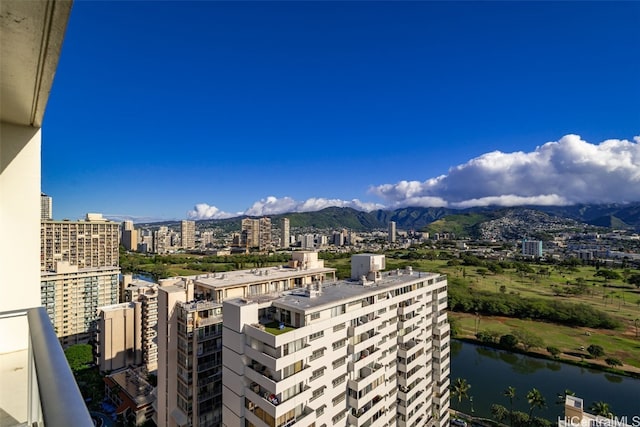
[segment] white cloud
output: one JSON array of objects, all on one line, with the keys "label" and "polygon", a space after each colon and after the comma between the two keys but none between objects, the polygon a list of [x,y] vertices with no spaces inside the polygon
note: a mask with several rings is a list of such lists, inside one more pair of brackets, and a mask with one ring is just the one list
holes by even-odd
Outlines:
[{"label": "white cloud", "polygon": [[548,142],[530,152],[519,152],[505,153],[499,151],[489,152],[460,165],[450,168],[447,174],[429,178],[424,181],[400,181],[394,184],[383,184],[369,188],[369,193],[382,198],[388,205],[363,201],[358,199],[346,200],[314,197],[300,202],[286,196],[281,198],[269,196],[256,202],[244,212],[227,213],[205,203],[198,204],[187,215],[194,219],[218,219],[244,215],[252,216],[273,215],[294,212],[313,212],[329,207],[348,207],[367,212],[379,209],[394,209],[404,207],[438,207],[465,208],[478,206],[565,205],[580,203],[604,203],[640,201],[640,136],[633,137],[633,141],[612,139],[595,144],[582,140],[578,135],[569,134],[556,141]]},{"label": "white cloud", "polygon": [[269,196],[254,203],[250,208],[243,212],[233,213],[222,212],[217,207],[202,203],[196,205],[193,210],[188,212],[188,217],[192,219],[220,219],[241,216],[245,215],[250,216],[274,215],[295,212],[311,212],[321,210],[328,207],[348,207],[362,211],[370,211],[378,209],[384,209],[383,205],[375,203],[368,203],[355,199],[348,201],[337,199],[311,198],[304,201],[297,201],[289,197],[278,198],[273,196]]},{"label": "white cloud", "polygon": [[193,210],[188,211],[187,214],[188,218],[193,219],[199,220],[204,219],[223,219],[238,216],[242,213],[229,213],[221,211],[217,207],[209,205],[205,203],[200,203],[195,205]]},{"label": "white cloud", "polygon": [[448,174],[423,181],[401,181],[395,184],[384,184],[370,188],[370,192],[387,201],[394,208],[409,206],[444,206],[457,208],[493,205],[511,206],[527,204],[542,205],[563,205],[579,203],[603,203],[640,201],[640,137],[635,137],[634,141],[613,139],[595,145],[583,140],[577,135],[566,135],[558,141],[547,143],[528,153],[523,152],[505,153],[497,151],[485,154],[460,165],[450,168]]},{"label": "white cloud", "polygon": [[311,198],[304,201],[296,201],[289,197],[284,197],[279,199],[273,196],[268,197],[256,202],[248,210],[244,212],[244,215],[257,216],[279,214],[293,212],[311,212],[321,210],[328,207],[348,207],[363,211],[370,211],[385,208],[381,204],[361,202],[359,199],[353,199],[348,201],[337,199]]}]

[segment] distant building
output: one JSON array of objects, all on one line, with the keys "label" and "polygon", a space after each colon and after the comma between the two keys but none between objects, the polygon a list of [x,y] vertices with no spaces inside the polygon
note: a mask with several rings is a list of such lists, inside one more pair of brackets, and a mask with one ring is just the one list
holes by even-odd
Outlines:
[{"label": "distant building", "polygon": [[242,220],[241,224],[240,245],[246,249],[257,248],[260,250],[266,250],[271,247],[272,241],[271,219],[267,217],[256,219],[246,218]]},{"label": "distant building", "polygon": [[263,251],[264,250],[268,250],[272,248],[272,228],[271,219],[267,217],[259,219],[259,250]]},{"label": "distant building", "polygon": [[171,240],[171,236],[168,227],[164,226],[160,226],[158,230],[153,231],[153,252],[159,254],[164,254],[170,252],[170,248],[172,247]]},{"label": "distant building", "polygon": [[535,240],[528,240],[525,238],[522,242],[522,255],[527,256],[542,257],[542,241]]},{"label": "distant building", "polygon": [[281,229],[281,248],[285,248],[285,249],[290,247],[290,222],[288,218],[282,218]]},{"label": "distant building", "polygon": [[66,220],[62,221],[46,220],[41,220],[41,271],[53,271],[56,261],[64,261],[79,268],[106,267],[106,266],[115,267],[119,266],[119,242],[120,234],[119,230],[120,224],[105,219],[99,214],[87,214],[86,220],[70,221]]},{"label": "distant building", "polygon": [[214,239],[214,232],[212,231],[201,231],[200,234],[200,242],[199,246],[202,248],[208,248],[213,247]]},{"label": "distant building", "polygon": [[258,219],[245,218],[241,220],[240,246],[248,249],[260,246],[259,245],[259,241],[260,225]]},{"label": "distant building", "polygon": [[195,232],[196,231],[195,226],[195,221],[183,220],[181,222],[181,239],[182,247],[186,249],[192,249],[196,247]]},{"label": "distant building", "polygon": [[315,236],[312,234],[305,234],[301,236],[301,248],[304,250],[313,250],[315,247]]},{"label": "distant building", "polygon": [[396,222],[394,221],[390,221],[388,227],[388,242],[391,243],[395,243],[396,241]]},{"label": "distant building", "polygon": [[133,221],[124,221],[122,224],[122,229],[121,242],[124,248],[129,251],[138,251],[138,232],[134,226]]},{"label": "distant building", "polygon": [[41,219],[44,220],[51,220],[52,218],[52,197],[49,196],[44,193],[41,193]]}]

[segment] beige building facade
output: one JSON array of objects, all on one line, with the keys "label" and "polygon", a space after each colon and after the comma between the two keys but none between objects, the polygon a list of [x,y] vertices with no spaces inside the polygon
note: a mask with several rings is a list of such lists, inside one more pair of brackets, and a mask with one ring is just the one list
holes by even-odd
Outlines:
[{"label": "beige building facade", "polygon": [[41,271],[49,271],[53,270],[57,261],[65,261],[80,268],[105,267],[117,267],[119,263],[119,224],[105,219],[99,214],[87,214],[86,220],[76,221],[63,221],[41,220]]},{"label": "beige building facade", "polygon": [[141,340],[142,316],[141,303],[135,302],[129,302],[99,307],[98,312],[96,341],[97,355],[97,363],[101,372],[107,372],[116,371],[127,367],[140,365],[142,361],[142,344]]},{"label": "beige building facade", "polygon": [[114,304],[118,302],[118,278],[120,271],[119,267],[100,267],[79,269],[76,265],[71,265],[66,261],[58,261],[53,271],[46,271],[41,273],[41,302],[46,310],[63,347],[81,343],[87,343],[94,338],[98,309],[100,307]]},{"label": "beige building facade", "polygon": [[181,220],[181,243],[183,248],[188,249],[192,249],[196,247],[196,232],[195,221],[185,220]]}]

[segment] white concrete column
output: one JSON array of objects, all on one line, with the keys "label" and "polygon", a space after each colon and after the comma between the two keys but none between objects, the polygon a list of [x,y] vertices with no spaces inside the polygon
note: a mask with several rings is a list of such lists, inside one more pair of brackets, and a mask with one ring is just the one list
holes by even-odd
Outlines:
[{"label": "white concrete column", "polygon": [[[41,178],[41,130],[37,128],[0,122],[0,296],[0,312],[33,307],[41,305],[40,288],[40,204]],[[28,336],[25,330],[19,330],[11,326],[9,322],[2,322],[0,328],[0,353],[26,347]]]}]

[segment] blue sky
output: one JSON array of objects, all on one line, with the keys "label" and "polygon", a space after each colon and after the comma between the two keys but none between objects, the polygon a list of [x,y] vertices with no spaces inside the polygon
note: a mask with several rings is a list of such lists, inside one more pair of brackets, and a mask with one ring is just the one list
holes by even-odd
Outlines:
[{"label": "blue sky", "polygon": [[78,0],[74,4],[43,127],[42,190],[54,198],[54,219],[83,217],[87,211],[137,220],[223,217],[240,214],[256,215],[319,209],[333,204],[367,210],[375,207],[509,205],[524,203],[555,204],[640,201],[640,31],[640,3],[632,2],[212,2],[103,2]]}]

